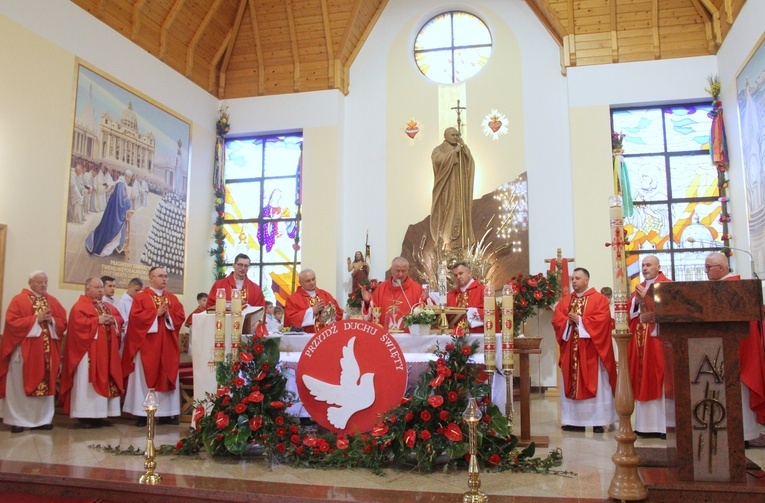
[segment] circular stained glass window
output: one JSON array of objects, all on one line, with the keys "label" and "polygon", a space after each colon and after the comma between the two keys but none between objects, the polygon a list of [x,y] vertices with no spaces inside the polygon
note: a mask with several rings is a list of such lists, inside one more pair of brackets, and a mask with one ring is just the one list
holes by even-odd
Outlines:
[{"label": "circular stained glass window", "polygon": [[491,55],[492,45],[491,35],[486,25],[477,17],[466,12],[454,11],[441,14],[428,21],[420,30],[415,40],[414,55],[417,66],[428,79],[440,84],[452,84],[462,82],[475,75],[486,63]]}]

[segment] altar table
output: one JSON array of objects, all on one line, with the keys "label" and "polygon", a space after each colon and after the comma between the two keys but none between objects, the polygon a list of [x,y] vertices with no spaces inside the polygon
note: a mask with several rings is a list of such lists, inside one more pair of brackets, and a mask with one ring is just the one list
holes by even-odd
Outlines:
[{"label": "altar table", "polygon": [[[206,393],[215,393],[217,388],[214,365],[210,365],[213,359],[214,327],[215,315],[206,313],[194,314],[192,336],[192,354],[194,374],[194,400],[202,400],[206,398]],[[413,335],[406,333],[392,334],[399,345],[412,374],[421,375],[422,369],[413,368],[435,359],[434,351],[438,347],[443,348],[452,341],[452,335]],[[549,437],[534,437],[530,435],[530,377],[529,354],[541,354],[541,349],[521,350],[513,350],[519,355],[520,367],[514,374],[520,376],[521,383],[520,396],[521,435],[519,445],[526,445],[533,440],[538,447],[546,447],[549,442]],[[280,339],[280,361],[286,365],[285,374],[288,379],[288,390],[298,393],[294,382],[294,370],[306,344],[313,338],[314,334],[296,333],[275,334],[268,335]],[[506,398],[506,378],[501,374],[495,371],[492,386],[492,400],[504,414]],[[476,364],[483,364],[483,334],[467,334],[466,340],[477,340],[479,344],[478,352],[471,357]],[[230,353],[231,316],[226,314],[226,350]],[[300,416],[307,416],[299,403],[288,411]],[[501,334],[497,334],[497,345],[501,348]],[[412,387],[418,383],[410,380],[408,387]]]}]

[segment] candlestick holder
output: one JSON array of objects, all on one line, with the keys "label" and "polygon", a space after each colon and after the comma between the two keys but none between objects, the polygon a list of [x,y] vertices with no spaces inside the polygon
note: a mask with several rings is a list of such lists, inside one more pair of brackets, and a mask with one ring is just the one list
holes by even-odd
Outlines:
[{"label": "candlestick holder", "polygon": [[463,421],[467,424],[469,433],[469,453],[470,457],[468,475],[468,486],[470,490],[463,494],[463,503],[484,503],[488,501],[487,495],[479,490],[481,484],[480,479],[480,473],[477,456],[477,426],[482,416],[482,414],[476,403],[475,399],[471,397],[465,410],[462,415]]},{"label": "candlestick holder", "polygon": [[440,305],[439,308],[439,326],[438,324],[439,335],[443,335],[447,334],[449,328],[448,323],[446,312],[446,305]]},{"label": "candlestick holder", "polygon": [[143,403],[143,407],[147,414],[147,446],[144,455],[145,461],[144,466],[146,471],[139,479],[139,484],[158,485],[162,478],[159,473],[155,473],[156,465],[155,459],[156,457],[156,452],[154,444],[154,438],[155,416],[158,406],[158,402],[153,388],[150,388]]}]

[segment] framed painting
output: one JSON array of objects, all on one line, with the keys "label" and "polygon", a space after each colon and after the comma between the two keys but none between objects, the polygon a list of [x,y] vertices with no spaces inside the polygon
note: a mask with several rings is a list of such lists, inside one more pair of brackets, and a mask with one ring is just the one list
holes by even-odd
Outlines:
[{"label": "framed painting", "polygon": [[765,133],[765,72],[765,36],[758,43],[756,48],[736,78],[738,106],[744,168],[750,249],[753,256],[755,271],[761,274],[765,269]]},{"label": "framed painting", "polygon": [[76,98],[70,162],[63,272],[63,283],[80,287],[90,277],[113,276],[118,287],[124,288],[132,277],[138,277],[146,283],[149,269],[155,266],[163,266],[168,274],[168,288],[175,293],[183,294],[184,282],[187,203],[191,122],[149,98],[78,60],[76,75]]}]

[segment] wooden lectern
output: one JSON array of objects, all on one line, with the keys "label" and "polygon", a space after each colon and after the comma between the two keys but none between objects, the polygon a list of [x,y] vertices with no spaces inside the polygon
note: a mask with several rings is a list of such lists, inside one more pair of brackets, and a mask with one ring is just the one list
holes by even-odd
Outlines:
[{"label": "wooden lectern", "polygon": [[749,334],[750,320],[761,319],[762,297],[761,283],[756,280],[734,281],[672,282],[655,283],[649,290],[644,311],[650,311],[652,303],[654,317],[664,349],[665,377],[664,385],[667,404],[667,439],[669,466],[676,468],[678,479],[688,481],[717,481],[744,482],[746,478],[740,382],[739,344]]}]

